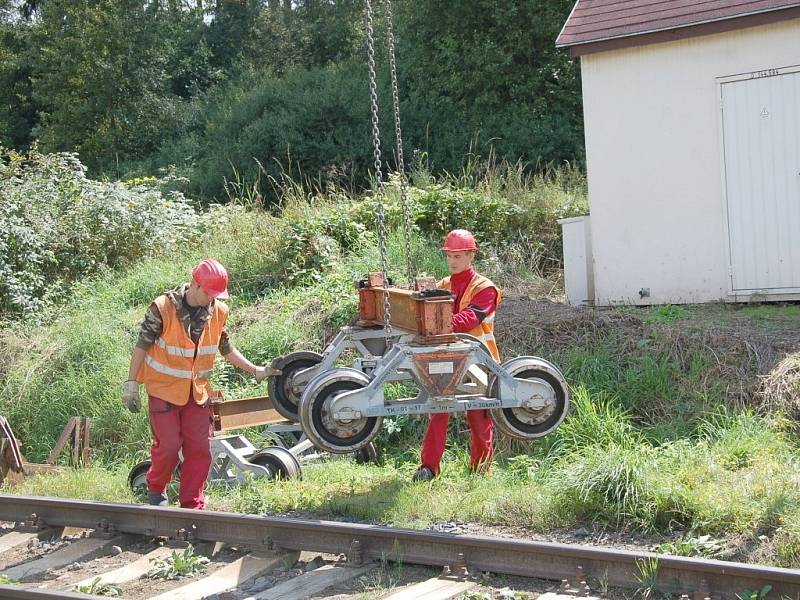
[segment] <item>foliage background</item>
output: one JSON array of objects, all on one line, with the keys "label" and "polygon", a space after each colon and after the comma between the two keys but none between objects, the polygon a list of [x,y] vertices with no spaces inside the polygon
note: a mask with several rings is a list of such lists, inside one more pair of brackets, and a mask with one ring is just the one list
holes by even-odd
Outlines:
[{"label": "foliage background", "polygon": [[[274,180],[286,172],[297,178],[358,189],[368,183],[370,149],[363,0],[162,0],[144,3],[139,0],[0,0],[0,145],[25,151],[35,140],[45,152],[76,152],[92,176],[119,178],[152,174],[173,164],[187,180],[186,188],[194,198],[227,200],[226,180],[241,183],[275,202]],[[534,171],[565,161],[583,161],[582,121],[578,64],[553,45],[573,0],[458,0],[396,0],[394,12],[406,157],[421,155],[434,173],[457,172],[471,156],[521,162]],[[377,54],[386,164],[394,163],[383,2],[375,2]]]}]

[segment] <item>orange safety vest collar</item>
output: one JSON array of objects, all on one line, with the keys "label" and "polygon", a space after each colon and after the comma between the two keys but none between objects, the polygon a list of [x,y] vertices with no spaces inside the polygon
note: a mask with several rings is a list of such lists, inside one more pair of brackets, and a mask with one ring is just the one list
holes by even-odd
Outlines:
[{"label": "orange safety vest collar", "polygon": [[[500,362],[500,352],[494,334],[494,329],[496,309],[500,304],[502,299],[502,293],[492,281],[482,275],[475,273],[462,296],[460,302],[455,311],[457,313],[468,307],[474,297],[480,292],[490,287],[496,288],[497,296],[495,311],[487,315],[479,325],[468,332],[471,335],[475,336],[486,344],[492,357],[498,362]],[[452,289],[450,277],[448,276],[441,280],[437,285],[438,288],[445,289],[449,291]]]},{"label": "orange safety vest collar", "polygon": [[208,378],[213,369],[220,337],[227,321],[228,307],[221,301],[215,300],[211,310],[211,314],[202,332],[197,344],[195,344],[178,317],[175,303],[165,294],[158,297],[155,302],[161,316],[163,325],[161,334],[147,351],[136,380],[144,384],[149,395],[179,406],[187,404],[191,395],[197,404],[202,405],[207,401],[211,388]]}]

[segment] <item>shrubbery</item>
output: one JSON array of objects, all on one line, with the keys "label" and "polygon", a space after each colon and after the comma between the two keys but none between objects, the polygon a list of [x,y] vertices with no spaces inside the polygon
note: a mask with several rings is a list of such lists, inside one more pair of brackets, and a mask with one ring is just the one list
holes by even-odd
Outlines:
[{"label": "shrubbery", "polygon": [[87,178],[85,168],[74,154],[42,154],[34,150],[24,155],[0,147],[0,306],[0,317],[34,313],[46,306],[72,283],[88,275],[107,269],[116,269],[131,264],[142,257],[187,244],[210,217],[199,213],[180,192],[162,192],[163,180],[149,178],[123,183],[99,182]]},{"label": "shrubbery", "polygon": [[[356,197],[339,189],[311,190],[285,176],[280,190],[285,205],[277,217],[241,202],[202,211],[176,190],[176,177],[131,179],[125,182],[94,181],[86,177],[86,169],[74,154],[42,154],[35,150],[22,154],[0,148],[0,318],[30,317],[40,314],[42,309],[59,303],[58,297],[67,295],[71,286],[91,275],[126,268],[146,256],[168,255],[183,263],[206,251],[229,263],[244,293],[252,299],[275,287],[307,285],[320,281],[343,256],[363,254],[375,248],[377,201],[375,194]],[[431,240],[437,244],[449,229],[462,226],[474,231],[484,252],[522,266],[523,270],[544,271],[561,265],[561,238],[557,218],[586,211],[585,179],[577,170],[566,167],[533,178],[523,175],[523,166],[502,164],[436,180],[418,164],[412,175],[413,184],[409,188],[414,239]],[[402,229],[403,213],[397,177],[391,176],[384,197],[387,231]],[[231,233],[213,234],[215,223],[231,220]],[[244,251],[246,264],[239,265],[238,255]],[[257,252],[248,251],[241,243],[259,248]]]}]

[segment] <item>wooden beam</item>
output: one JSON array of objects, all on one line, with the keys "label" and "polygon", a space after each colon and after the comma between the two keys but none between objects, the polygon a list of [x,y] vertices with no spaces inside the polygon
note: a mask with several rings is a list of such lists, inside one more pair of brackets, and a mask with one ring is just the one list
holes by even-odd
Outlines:
[{"label": "wooden beam", "polygon": [[131,563],[111,571],[94,575],[69,586],[70,589],[81,586],[90,586],[95,579],[100,578],[103,583],[119,585],[135,580],[147,574],[153,567],[150,559],[165,558],[174,550],[167,546],[161,546],[142,556]]},{"label": "wooden beam", "polygon": [[477,586],[477,582],[443,578],[433,578],[426,581],[407,587],[384,598],[384,600],[448,600],[461,594]]},{"label": "wooden beam", "polygon": [[325,565],[319,568],[289,580],[254,596],[249,596],[244,600],[304,600],[309,597],[314,596],[332,586],[345,582],[366,572],[374,567],[374,564],[356,568],[344,566]]},{"label": "wooden beam", "polygon": [[268,397],[252,397],[233,400],[212,401],[211,406],[215,432],[223,432],[238,428],[286,422],[286,419],[275,410],[271,401]]},{"label": "wooden beam", "polygon": [[47,464],[54,464],[65,447],[67,442],[73,434],[76,427],[77,417],[71,417],[62,431],[46,461]]},{"label": "wooden beam", "polygon": [[197,600],[233,589],[265,572],[280,568],[285,568],[287,564],[295,564],[299,553],[294,552],[283,554],[271,554],[266,556],[250,555],[241,558],[206,577],[177,588],[172,589],[148,600]]},{"label": "wooden beam", "polygon": [[27,577],[32,577],[43,573],[49,569],[57,569],[81,560],[93,553],[111,545],[120,544],[120,538],[103,539],[99,538],[84,538],[54,552],[31,562],[27,562],[5,570],[1,573],[11,579],[21,580]]}]

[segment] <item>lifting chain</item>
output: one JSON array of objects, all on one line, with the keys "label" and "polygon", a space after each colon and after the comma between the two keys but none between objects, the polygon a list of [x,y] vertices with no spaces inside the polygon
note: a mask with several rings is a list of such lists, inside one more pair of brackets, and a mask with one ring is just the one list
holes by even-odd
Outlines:
[{"label": "lifting chain", "polygon": [[377,209],[376,216],[378,231],[378,241],[384,292],[383,296],[384,304],[384,330],[387,340],[387,344],[392,331],[391,322],[388,274],[388,264],[386,244],[386,234],[384,204],[384,187],[382,174],[379,121],[377,97],[377,86],[375,68],[375,53],[373,31],[373,16],[371,0],[366,0],[366,24],[370,97],[372,124],[373,152],[376,186]]},{"label": "lifting chain", "polygon": [[397,166],[400,182],[401,201],[403,208],[403,226],[406,266],[406,275],[410,289],[414,289],[415,270],[413,264],[411,241],[412,218],[411,205],[404,166],[404,160],[400,113],[398,85],[395,52],[395,40],[393,28],[393,13],[392,0],[385,0],[387,25],[387,38],[388,48],[395,129]]}]

